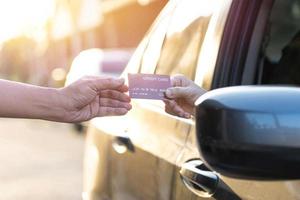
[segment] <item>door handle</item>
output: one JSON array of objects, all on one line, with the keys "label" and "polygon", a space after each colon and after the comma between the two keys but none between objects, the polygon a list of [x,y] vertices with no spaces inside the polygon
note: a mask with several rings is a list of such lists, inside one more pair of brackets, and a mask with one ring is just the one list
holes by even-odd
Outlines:
[{"label": "door handle", "polygon": [[120,154],[122,154],[128,151],[133,152],[135,152],[135,150],[134,146],[131,141],[129,137],[121,136],[118,136],[114,137],[114,138],[112,142],[112,146],[115,151]]},{"label": "door handle", "polygon": [[212,197],[217,200],[241,200],[241,198],[224,182],[219,178],[217,174],[208,169],[201,160],[197,159],[198,160],[191,160],[183,164],[180,171],[180,175],[185,186],[195,194],[201,197],[207,198]]},{"label": "door handle", "polygon": [[213,196],[218,186],[219,181],[219,177],[213,172],[208,169],[201,160],[192,160],[183,164],[180,171],[180,175],[183,182],[187,188],[197,195],[201,197],[208,198]]}]

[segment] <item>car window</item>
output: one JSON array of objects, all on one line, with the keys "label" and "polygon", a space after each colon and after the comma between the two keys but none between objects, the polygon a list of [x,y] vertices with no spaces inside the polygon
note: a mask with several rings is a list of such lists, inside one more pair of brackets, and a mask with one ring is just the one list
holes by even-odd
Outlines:
[{"label": "car window", "polygon": [[165,32],[165,34],[160,34],[150,42],[144,54],[141,72],[146,73],[169,74],[169,75],[181,73],[189,78],[194,80],[199,51],[205,36],[214,6],[214,2],[207,4],[207,1],[203,0],[179,0],[170,18],[166,20],[162,28]]},{"label": "car window", "polygon": [[264,66],[262,80],[262,84],[283,84],[300,85],[300,0],[277,0],[274,4],[271,12],[270,19],[268,25],[268,29],[265,35],[265,40],[267,44],[264,50]]}]

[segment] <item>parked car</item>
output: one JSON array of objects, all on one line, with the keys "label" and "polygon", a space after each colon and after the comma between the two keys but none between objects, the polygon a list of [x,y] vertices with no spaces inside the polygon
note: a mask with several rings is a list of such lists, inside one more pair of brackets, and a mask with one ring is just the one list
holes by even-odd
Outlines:
[{"label": "parked car", "polygon": [[84,76],[92,75],[95,76],[99,75],[106,76],[119,77],[125,68],[135,49],[105,49],[94,48],[90,49],[81,51],[78,56],[75,57],[73,61],[67,76],[66,83],[64,84],[68,85]]},{"label": "parked car", "polygon": [[[291,167],[290,159],[300,160],[295,155],[299,150],[299,141],[284,140],[284,126],[277,125],[279,133],[274,124],[270,129],[270,123],[282,123],[291,127],[299,120],[298,105],[293,118],[288,116],[277,121],[270,118],[272,105],[275,113],[284,112],[284,105],[280,104],[279,92],[288,97],[282,99],[285,103],[292,96],[289,90],[267,87],[261,88],[257,85],[280,84],[298,84],[294,74],[299,73],[300,44],[295,35],[300,29],[300,0],[173,0],[167,4],[141,42],[123,73],[124,78],[128,73],[183,74],[208,91],[202,100],[198,100],[197,117],[197,135],[195,128],[195,120],[179,118],[166,114],[163,102],[150,100],[132,100],[133,108],[126,116],[97,118],[90,123],[87,134],[84,164],[84,184],[83,199],[92,200],[169,200],[224,199],[273,199],[300,199],[300,181],[288,181],[299,178],[299,174],[287,173],[276,174],[279,169],[284,170],[284,161],[287,161],[287,169],[294,173],[297,166]],[[257,148],[274,151],[278,148],[269,148],[268,144],[279,147],[282,140],[285,147],[293,146],[285,153],[271,152],[258,156],[264,151],[253,151]],[[242,86],[234,94],[238,97],[236,102],[230,92],[230,86]],[[247,117],[249,123],[244,126],[234,125],[234,118],[240,125],[242,121],[239,116]],[[218,88],[224,89],[222,98],[217,98]],[[231,105],[243,113],[238,114],[229,109]],[[253,85],[251,90],[241,85]],[[237,148],[236,152],[227,150],[232,144],[231,149]],[[247,148],[247,154],[243,154],[243,147]],[[254,148],[248,148],[249,144],[255,144]],[[279,168],[273,162],[280,161]],[[262,112],[250,113],[251,109]],[[257,135],[250,135],[252,129]],[[292,101],[294,106],[299,98]],[[224,134],[235,129],[234,133]],[[254,104],[263,100],[263,104]],[[263,136],[265,130],[269,134]],[[211,137],[209,131],[214,131]],[[261,109],[254,109],[256,105]]]}]

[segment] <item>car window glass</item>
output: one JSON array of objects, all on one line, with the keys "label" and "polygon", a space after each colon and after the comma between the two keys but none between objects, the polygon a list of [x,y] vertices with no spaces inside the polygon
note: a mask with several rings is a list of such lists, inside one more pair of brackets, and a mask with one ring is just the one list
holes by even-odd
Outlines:
[{"label": "car window glass", "polygon": [[265,84],[285,84],[300,85],[300,0],[276,0],[271,12],[270,21],[268,25],[269,26],[265,36],[267,43],[264,53],[264,65],[262,83]]},{"label": "car window glass", "polygon": [[199,51],[206,32],[214,4],[213,3],[209,4],[204,0],[182,0],[177,2],[177,4],[172,16],[165,25],[166,34],[160,36],[160,40],[154,40],[152,45],[156,48],[148,48],[144,55],[142,66],[142,72],[162,74],[168,74],[170,75],[180,73],[185,75],[191,79],[194,79],[194,75]]}]

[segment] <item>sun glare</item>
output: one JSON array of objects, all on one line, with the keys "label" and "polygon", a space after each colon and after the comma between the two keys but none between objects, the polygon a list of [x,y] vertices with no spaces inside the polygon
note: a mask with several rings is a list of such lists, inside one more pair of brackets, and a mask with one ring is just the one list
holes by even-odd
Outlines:
[{"label": "sun glare", "polygon": [[33,36],[37,34],[41,34],[38,32],[41,31],[45,25],[47,19],[53,15],[55,1],[51,0],[0,0],[0,24],[1,28],[0,37],[0,43],[4,42],[4,41],[17,36],[22,35],[28,35]]}]

